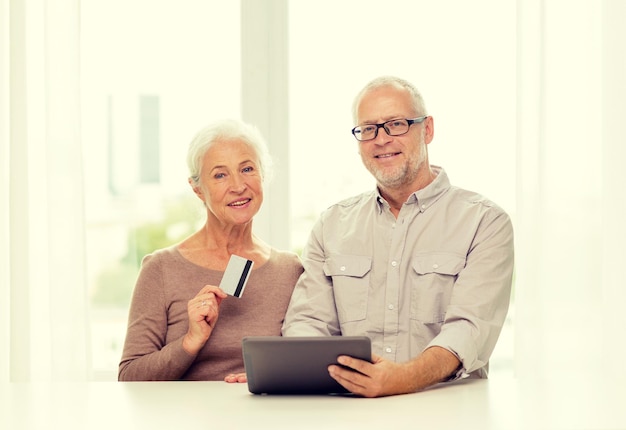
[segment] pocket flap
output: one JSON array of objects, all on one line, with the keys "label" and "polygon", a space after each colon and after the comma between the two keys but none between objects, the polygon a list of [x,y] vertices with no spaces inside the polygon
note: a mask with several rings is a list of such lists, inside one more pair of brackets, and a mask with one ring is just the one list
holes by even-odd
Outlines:
[{"label": "pocket flap", "polygon": [[324,262],[323,268],[326,276],[341,276],[364,277],[371,269],[371,257],[366,256],[346,255],[333,255]]},{"label": "pocket flap", "polygon": [[447,275],[457,275],[462,270],[465,265],[465,258],[456,254],[442,253],[434,253],[430,254],[419,255],[413,258],[412,266],[416,273],[422,275],[432,273],[437,273]]}]

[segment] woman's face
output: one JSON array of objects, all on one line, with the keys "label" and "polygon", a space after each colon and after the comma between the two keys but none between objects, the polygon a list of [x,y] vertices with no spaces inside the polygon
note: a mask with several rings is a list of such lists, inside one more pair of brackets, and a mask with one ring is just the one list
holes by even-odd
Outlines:
[{"label": "woman's face", "polygon": [[193,189],[205,204],[209,212],[221,223],[225,225],[241,225],[250,222],[259,210],[263,201],[263,194],[262,179],[257,155],[250,145],[240,139],[228,139],[215,142],[203,156],[199,187]]}]

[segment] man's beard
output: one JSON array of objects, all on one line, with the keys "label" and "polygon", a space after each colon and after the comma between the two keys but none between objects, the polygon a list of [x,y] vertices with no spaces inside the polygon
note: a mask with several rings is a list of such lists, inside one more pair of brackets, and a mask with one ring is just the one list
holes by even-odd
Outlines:
[{"label": "man's beard", "polygon": [[408,159],[401,165],[390,170],[390,169],[379,168],[375,163],[369,161],[365,163],[366,167],[375,178],[378,184],[385,188],[396,188],[403,185],[412,183],[417,177],[419,169],[425,161],[426,157],[426,145],[422,143],[419,153],[419,157],[417,160],[413,158]]},{"label": "man's beard", "polygon": [[415,179],[416,171],[409,168],[408,162],[392,170],[386,169],[380,169],[376,166],[370,166],[370,171],[380,185],[386,188],[395,188],[400,186]]}]

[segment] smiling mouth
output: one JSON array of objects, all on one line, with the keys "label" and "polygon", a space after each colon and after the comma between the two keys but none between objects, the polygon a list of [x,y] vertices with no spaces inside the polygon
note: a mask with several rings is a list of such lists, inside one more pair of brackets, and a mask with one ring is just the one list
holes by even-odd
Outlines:
[{"label": "smiling mouth", "polygon": [[393,153],[388,153],[376,155],[375,158],[381,159],[388,158],[401,154],[399,152],[395,152]]},{"label": "smiling mouth", "polygon": [[228,206],[235,207],[239,207],[244,205],[251,201],[251,199],[247,198],[249,199],[239,200],[228,204]]}]

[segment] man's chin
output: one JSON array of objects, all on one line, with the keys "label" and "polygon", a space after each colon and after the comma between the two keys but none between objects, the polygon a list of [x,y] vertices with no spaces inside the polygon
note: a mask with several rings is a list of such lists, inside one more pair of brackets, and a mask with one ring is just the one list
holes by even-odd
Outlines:
[{"label": "man's chin", "polygon": [[405,172],[396,172],[384,174],[381,172],[376,172],[379,173],[374,175],[379,185],[385,188],[395,188],[400,186],[405,183],[407,178]]}]

